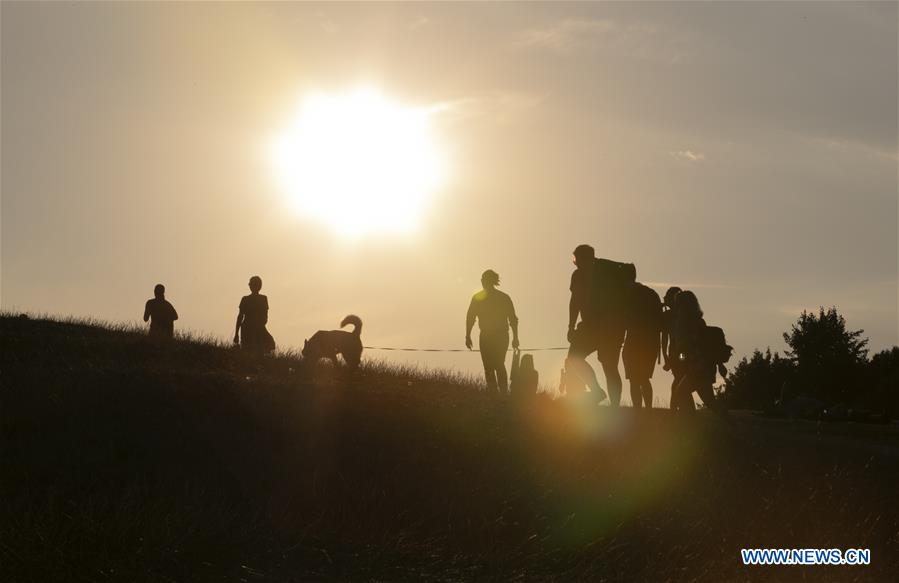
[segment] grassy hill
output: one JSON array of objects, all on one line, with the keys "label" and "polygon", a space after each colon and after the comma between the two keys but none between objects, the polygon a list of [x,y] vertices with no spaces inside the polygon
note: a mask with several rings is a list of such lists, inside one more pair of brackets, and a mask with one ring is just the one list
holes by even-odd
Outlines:
[{"label": "grassy hill", "polygon": [[[431,580],[748,581],[753,580],[894,581],[899,564],[899,516],[896,508],[899,462],[896,431],[764,422],[736,414],[729,424],[702,412],[694,419],[675,419],[666,411],[615,411],[542,398],[523,406],[487,397],[451,374],[432,376],[370,362],[355,374],[325,365],[313,367],[290,355],[256,361],[228,347],[188,339],[156,345],[137,331],[6,316],[0,324],[0,581],[192,581]],[[872,565],[865,567],[743,567],[739,554],[742,547],[872,548]]]}]

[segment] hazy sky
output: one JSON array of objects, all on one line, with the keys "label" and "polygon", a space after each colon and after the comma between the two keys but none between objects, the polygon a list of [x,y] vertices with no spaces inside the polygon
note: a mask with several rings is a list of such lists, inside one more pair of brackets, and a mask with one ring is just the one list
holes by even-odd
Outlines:
[{"label": "hazy sky", "polygon": [[[182,316],[177,326],[229,338],[248,276],[259,273],[271,304],[270,329],[281,346],[298,345],[317,328],[333,328],[347,312],[363,316],[366,344],[462,348],[465,310],[483,269],[494,268],[517,305],[525,347],[564,344],[572,248],[590,242],[601,256],[637,263],[638,278],[663,288],[674,282],[697,292],[709,322],[724,327],[739,355],[758,347],[783,348],[781,335],[804,308],[837,305],[853,328],[864,328],[875,350],[896,344],[899,255],[897,195],[897,6],[896,2],[493,4],[16,3],[2,2],[2,308],[135,321],[159,281]],[[399,103],[439,110],[433,121],[450,173],[413,235],[372,237],[351,241],[289,210],[283,190],[274,178],[268,147],[308,91],[345,92],[362,84],[374,86]],[[423,356],[431,364],[478,371],[477,355]],[[543,379],[556,378],[561,353],[537,356]]]}]

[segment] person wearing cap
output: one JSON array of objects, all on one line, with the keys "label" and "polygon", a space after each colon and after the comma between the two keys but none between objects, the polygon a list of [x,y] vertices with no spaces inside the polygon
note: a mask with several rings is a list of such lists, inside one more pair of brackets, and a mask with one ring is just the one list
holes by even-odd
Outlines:
[{"label": "person wearing cap", "polygon": [[476,321],[479,327],[479,348],[484,368],[488,392],[494,393],[498,390],[504,394],[508,391],[508,382],[505,359],[509,346],[509,327],[512,331],[512,348],[519,348],[518,321],[510,296],[496,288],[499,284],[499,275],[494,271],[489,269],[482,273],[481,282],[483,289],[473,295],[467,312],[465,344],[467,348],[472,349],[471,332]]},{"label": "person wearing cap", "polygon": [[175,309],[171,303],[165,299],[165,287],[161,284],[157,284],[154,288],[154,297],[146,302],[143,320],[150,323],[149,334],[152,338],[161,339],[170,339],[173,337],[174,321],[178,319],[178,315]]}]

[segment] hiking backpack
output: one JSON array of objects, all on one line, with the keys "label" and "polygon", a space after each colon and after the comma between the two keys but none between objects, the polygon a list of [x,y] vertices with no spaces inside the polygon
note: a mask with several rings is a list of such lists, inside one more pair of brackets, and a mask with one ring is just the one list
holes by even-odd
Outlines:
[{"label": "hiking backpack", "polygon": [[662,302],[657,292],[652,288],[641,283],[632,284],[629,296],[628,326],[648,331],[661,331],[663,322]]},{"label": "hiking backpack", "polygon": [[594,298],[603,313],[623,316],[626,310],[631,289],[636,280],[636,270],[633,263],[623,263],[598,257],[595,264]]},{"label": "hiking backpack", "polygon": [[715,326],[707,326],[704,331],[703,340],[703,348],[705,353],[711,361],[717,364],[723,364],[729,361],[733,352],[733,347],[728,344],[723,329]]}]

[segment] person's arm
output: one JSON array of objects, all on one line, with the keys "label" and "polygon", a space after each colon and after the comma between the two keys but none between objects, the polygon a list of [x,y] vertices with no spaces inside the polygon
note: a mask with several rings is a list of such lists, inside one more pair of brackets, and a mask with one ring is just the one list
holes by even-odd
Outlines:
[{"label": "person's arm", "polygon": [[244,308],[242,300],[239,308],[239,312],[237,316],[235,330],[234,338],[233,340],[234,344],[239,344],[239,333],[244,317]]},{"label": "person's arm", "polygon": [[471,334],[476,318],[476,296],[472,298],[472,299],[466,315],[466,327],[465,344],[468,349],[471,349],[473,345],[471,338]]},{"label": "person's arm", "polygon": [[673,313],[669,310],[663,314],[663,319],[661,335],[661,348],[663,360],[663,370],[670,370],[672,358],[677,358],[677,355],[671,355],[672,336],[674,323]]},{"label": "person's arm", "polygon": [[267,324],[269,307],[267,296],[264,296],[265,310],[264,309],[263,320],[263,325]]},{"label": "person's arm", "polygon": [[572,334],[574,332],[580,312],[580,306],[575,293],[572,292],[569,304],[569,314],[567,338],[570,343]]},{"label": "person's arm", "polygon": [[666,327],[662,329],[661,334],[661,351],[663,359],[664,365],[667,368],[669,365],[669,353],[668,349],[669,343],[669,332]]},{"label": "person's arm", "polygon": [[576,326],[581,307],[579,294],[576,291],[576,278],[577,270],[571,275],[570,290],[571,294],[569,304],[569,310],[568,329],[566,337],[570,343]]},{"label": "person's arm", "polygon": [[150,318],[150,301],[147,301],[145,305],[145,309],[143,317],[143,322],[148,322]]},{"label": "person's arm", "polygon": [[518,327],[519,320],[515,312],[514,305],[510,297],[509,300],[509,314],[508,318],[509,324],[512,330],[513,337],[512,338],[512,345],[513,349],[519,348],[520,344],[519,342]]},{"label": "person's arm", "polygon": [[177,312],[173,305],[170,304],[172,315],[171,313],[173,321],[179,319],[178,313]]}]

